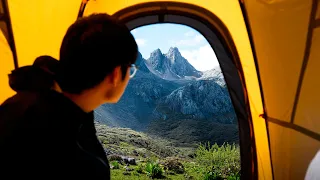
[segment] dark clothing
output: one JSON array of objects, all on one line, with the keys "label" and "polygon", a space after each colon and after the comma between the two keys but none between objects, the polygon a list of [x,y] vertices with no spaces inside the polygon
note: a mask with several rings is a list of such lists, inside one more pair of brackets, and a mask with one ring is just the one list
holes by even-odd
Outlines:
[{"label": "dark clothing", "polygon": [[63,95],[54,91],[44,91],[40,92],[21,92],[10,98],[0,106],[0,179],[80,179],[110,179],[110,171],[108,161],[103,148],[97,138],[94,123],[93,112],[86,113],[82,110],[70,100]]}]

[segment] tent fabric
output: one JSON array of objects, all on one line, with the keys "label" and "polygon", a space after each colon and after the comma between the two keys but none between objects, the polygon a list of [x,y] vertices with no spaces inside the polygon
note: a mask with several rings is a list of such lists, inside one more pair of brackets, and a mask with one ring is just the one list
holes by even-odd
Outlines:
[{"label": "tent fabric", "polygon": [[0,69],[0,81],[1,85],[0,92],[0,101],[1,103],[7,98],[14,94],[14,92],[9,86],[8,73],[9,75],[14,68],[14,66],[12,52],[5,36],[1,30],[0,33],[0,58],[1,62]]},{"label": "tent fabric", "polygon": [[299,125],[305,128],[309,129],[314,132],[320,132],[320,123],[313,123],[318,120],[319,114],[319,108],[318,110],[320,100],[320,96],[316,96],[319,92],[320,88],[320,82],[313,77],[319,76],[318,73],[320,65],[320,56],[319,52],[320,42],[320,28],[313,29],[313,34],[311,42],[310,53],[307,66],[305,71],[303,83],[300,94],[299,103],[297,107],[295,119],[295,124]]},{"label": "tent fabric", "polygon": [[[119,0],[115,1],[99,0],[57,0],[53,1],[33,0],[28,1],[14,0],[0,0],[0,86],[0,103],[15,93],[8,86],[8,74],[17,66],[31,65],[36,57],[43,55],[50,55],[58,59],[60,45],[67,28],[80,16],[85,16],[99,12],[107,13],[112,15],[116,14],[119,19],[129,19],[140,13],[148,12],[149,18],[132,19],[126,24],[131,28],[148,23],[163,21],[183,21],[183,18],[176,18],[178,14],[161,16],[152,16],[152,11],[182,12],[193,17],[192,19],[202,18],[208,21],[208,25],[212,25],[221,36],[229,50],[234,61],[233,66],[222,68],[225,74],[230,75],[230,80],[234,77],[235,81],[228,80],[228,88],[236,87],[230,83],[238,81],[242,86],[242,91],[236,88],[233,96],[240,93],[239,100],[240,105],[234,105],[242,112],[246,112],[249,137],[254,139],[241,139],[241,141],[252,141],[251,152],[257,163],[257,179],[303,179],[309,163],[320,148],[320,126],[317,111],[320,107],[320,94],[320,85],[318,79],[320,71],[318,71],[320,57],[318,51],[320,44],[320,2],[316,0],[230,0],[226,1],[216,0],[205,1],[201,0],[173,0],[169,2],[160,0]],[[214,49],[219,47],[212,41],[214,33],[212,29],[202,30],[200,23],[188,24],[200,30],[211,44]],[[205,14],[197,11],[197,6],[215,16],[216,20]],[[170,2],[184,3],[180,6],[171,6]],[[154,1],[158,6],[143,6]],[[142,8],[131,8],[137,4]],[[120,11],[124,11],[132,9],[121,15]],[[190,8],[186,9],[186,3]]]},{"label": "tent fabric", "polygon": [[305,175],[306,169],[316,151],[320,149],[320,127],[318,110],[320,106],[319,102],[320,96],[318,93],[320,89],[320,85],[317,79],[319,72],[317,67],[320,57],[318,51],[320,45],[319,28],[316,24],[319,13],[319,1],[315,0],[305,0],[257,1],[245,0],[244,2],[255,48],[260,78],[269,130],[269,137],[270,143],[274,177],[276,179],[303,179]]},{"label": "tent fabric", "polygon": [[302,1],[296,0],[272,1],[275,3],[269,3],[266,1],[249,1],[245,2],[245,3],[252,31],[253,38],[257,56],[259,58],[258,63],[264,96],[265,106],[268,116],[285,121],[290,122],[292,110],[293,109],[299,78],[299,73],[301,69],[306,43],[306,38],[308,30],[309,19],[311,8],[311,0],[306,0]]},{"label": "tent fabric", "polygon": [[320,142],[290,128],[283,128],[283,126],[274,123],[270,123],[269,126],[270,136],[271,142],[270,144],[272,156],[272,161],[274,173],[274,179],[283,179],[287,180],[292,179],[304,179],[309,164],[312,159],[320,148]]}]

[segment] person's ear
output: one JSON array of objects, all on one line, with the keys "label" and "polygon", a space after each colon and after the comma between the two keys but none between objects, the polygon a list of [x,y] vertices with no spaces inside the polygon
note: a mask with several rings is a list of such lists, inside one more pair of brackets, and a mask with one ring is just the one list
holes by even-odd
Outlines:
[{"label": "person's ear", "polygon": [[112,72],[109,77],[110,77],[110,82],[115,88],[122,80],[122,75],[121,66],[117,66]]}]

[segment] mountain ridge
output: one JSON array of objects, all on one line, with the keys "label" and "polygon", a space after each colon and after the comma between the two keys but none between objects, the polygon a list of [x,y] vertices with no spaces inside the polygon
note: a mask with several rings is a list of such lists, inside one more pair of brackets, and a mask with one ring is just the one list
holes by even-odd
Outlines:
[{"label": "mountain ridge", "polygon": [[[183,132],[185,130],[192,129],[197,124],[201,124],[207,127],[196,126],[201,129],[191,130],[199,136],[195,140],[205,140],[207,135],[201,133],[209,126],[220,126],[230,131],[232,139],[235,140],[237,129],[236,125],[237,120],[222,73],[220,68],[215,68],[204,72],[196,71],[198,77],[192,76],[186,76],[186,72],[193,72],[195,69],[181,54],[177,48],[170,48],[167,54],[163,54],[159,48],[152,52],[148,60],[144,59],[139,52],[136,63],[138,70],[134,78],[130,80],[126,89],[118,104],[105,104],[95,110],[95,115],[96,121],[112,127],[117,127],[132,128],[133,130],[147,132],[158,131],[154,133],[166,136],[172,134],[168,137],[178,140],[185,140],[176,135],[175,131]],[[181,72],[174,67],[178,65],[184,66],[181,71],[186,71],[177,75],[175,71]],[[218,138],[220,131],[211,136]],[[223,138],[218,141],[224,142]],[[165,122],[170,124],[163,125]]]},{"label": "mountain ridge", "polygon": [[176,47],[171,47],[167,53],[163,54],[160,49],[157,49],[152,52],[151,52],[150,56],[147,60],[148,67],[154,70],[152,72],[163,79],[172,80],[182,79],[188,77],[193,77],[197,78],[201,77],[202,73],[202,72],[195,69],[181,54],[178,48]]}]

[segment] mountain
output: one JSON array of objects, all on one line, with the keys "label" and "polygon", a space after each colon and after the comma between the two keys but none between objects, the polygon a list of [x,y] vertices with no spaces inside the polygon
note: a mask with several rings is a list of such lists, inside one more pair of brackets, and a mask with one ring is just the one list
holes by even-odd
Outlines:
[{"label": "mountain", "polygon": [[208,140],[212,142],[238,142],[237,138],[238,134],[237,119],[220,68],[215,68],[211,70],[203,72],[198,71],[183,58],[177,48],[170,48],[168,53],[164,54],[158,49],[151,53],[150,59],[145,60],[139,52],[136,63],[138,70],[134,78],[130,79],[129,83],[124,94],[118,103],[114,104],[104,104],[95,110],[95,120],[100,123],[113,127],[122,127],[157,135],[174,140],[184,145],[188,140],[194,142],[204,142]]},{"label": "mountain", "polygon": [[212,143],[216,143],[221,144],[225,142],[238,142],[238,133],[237,118],[232,105],[227,89],[221,86],[213,80],[197,80],[175,90],[167,96],[159,100],[158,104],[153,114],[153,119],[148,126],[147,133],[152,134],[177,141],[183,146],[190,143],[204,142],[209,141]]},{"label": "mountain", "polygon": [[141,53],[139,51],[137,59],[135,64],[136,64],[138,68],[138,73],[139,71],[142,72],[140,71],[147,73],[151,72],[150,71],[146,64],[146,60],[143,58]]},{"label": "mountain", "polygon": [[139,68],[134,78],[130,80],[126,89],[123,95],[118,103],[114,104],[105,104],[101,106],[95,110],[95,117],[96,121],[106,124],[112,127],[126,127],[131,128],[137,130],[143,130],[146,126],[150,120],[152,112],[156,106],[158,100],[163,97],[169,94],[174,90],[180,87],[181,85],[161,78],[151,73],[146,64],[146,60],[142,58],[141,54],[139,54],[136,63]]},{"label": "mountain", "polygon": [[197,80],[212,80],[216,82],[218,84],[223,87],[226,87],[226,83],[225,82],[224,77],[220,68],[221,67],[216,67],[216,68],[206,71],[204,71],[202,76]]},{"label": "mountain", "polygon": [[152,52],[149,59],[147,60],[147,64],[149,68],[155,74],[160,77],[164,79],[171,80],[197,78],[201,77],[202,73],[198,71],[184,58],[176,47],[171,47],[168,52],[167,54],[162,54],[162,52],[158,49]]},{"label": "mountain", "polygon": [[224,87],[222,87],[213,80],[197,80],[183,87],[181,87],[175,90],[167,96],[163,98],[159,102],[155,112],[156,119],[160,117],[169,117],[174,116],[182,118],[195,119],[202,119],[209,120],[213,122],[228,124],[233,124],[237,122],[235,113],[229,95],[228,90]]},{"label": "mountain", "polygon": [[186,76],[195,77],[201,77],[202,73],[201,72],[196,70],[184,57],[183,58],[177,47],[171,47],[168,52],[169,53],[165,54],[165,57],[170,60],[170,67],[172,71],[180,77],[188,77]]}]

